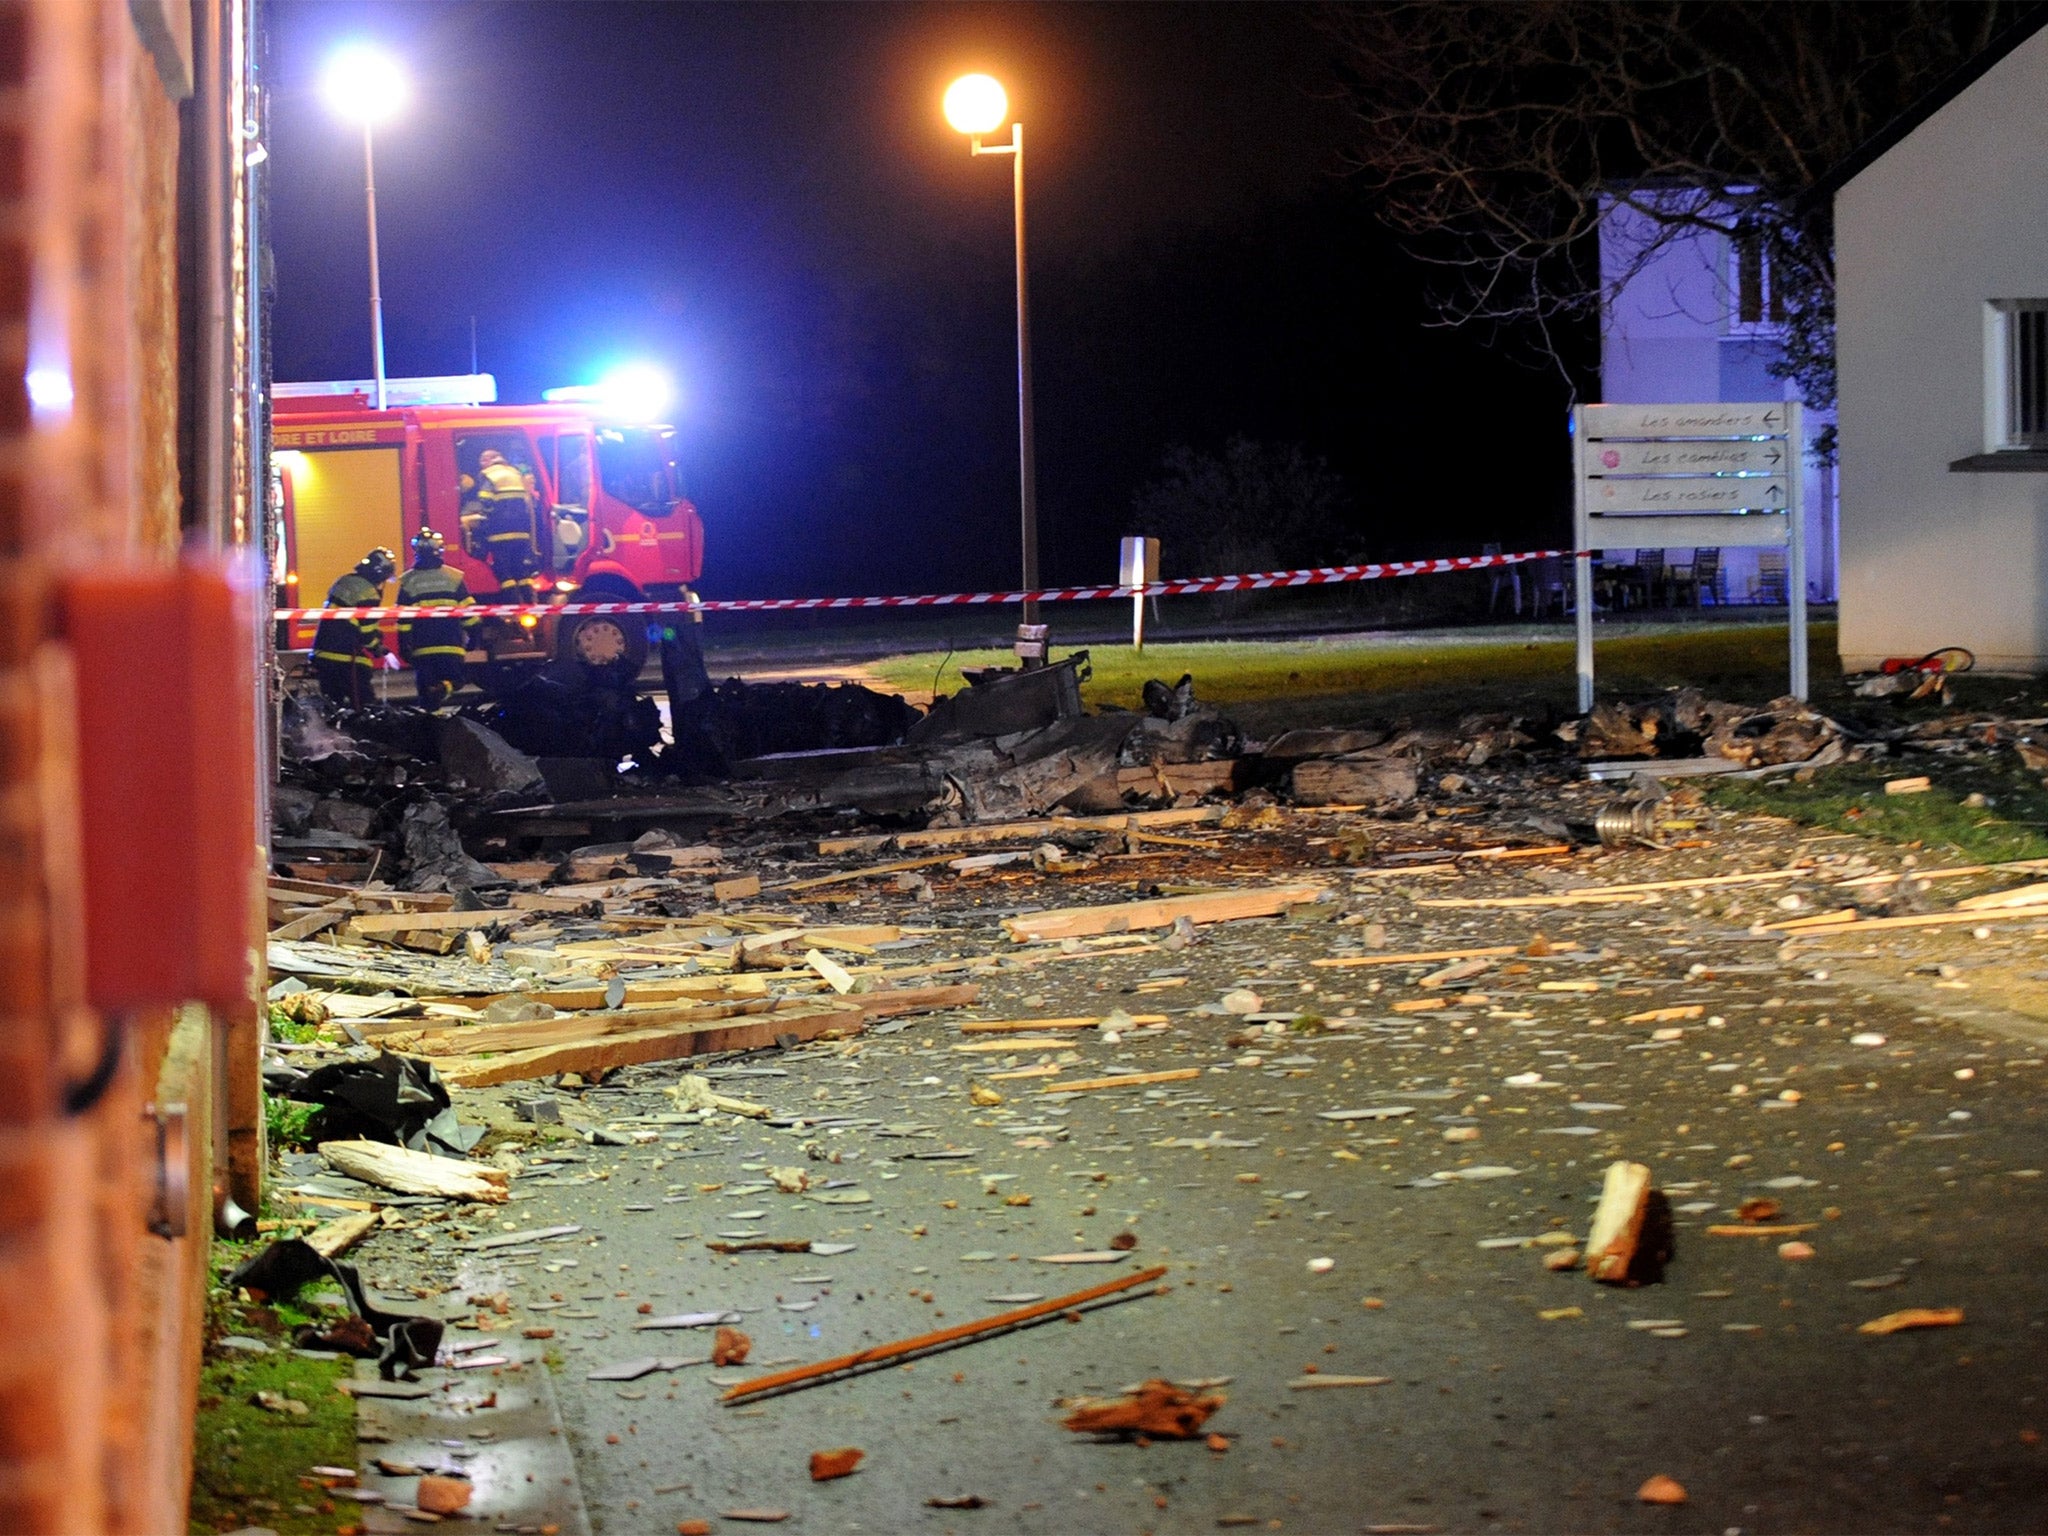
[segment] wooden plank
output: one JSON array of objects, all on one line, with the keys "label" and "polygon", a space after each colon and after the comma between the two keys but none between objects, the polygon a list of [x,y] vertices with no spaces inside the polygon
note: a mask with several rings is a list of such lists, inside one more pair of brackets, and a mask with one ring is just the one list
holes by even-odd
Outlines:
[{"label": "wooden plank", "polygon": [[1804,866],[1786,869],[1605,886],[1574,887],[1559,893],[1529,896],[1482,898],[1417,898],[1417,906],[1445,908],[1502,908],[1568,906],[1600,903],[1637,904],[1641,899],[1657,893],[1796,879],[1811,872]]},{"label": "wooden plank", "polygon": [[1768,882],[1800,877],[1811,872],[1810,865],[1802,864],[1782,869],[1615,885],[1569,887],[1561,894],[1577,895],[1647,893]]},{"label": "wooden plank", "polygon": [[992,1040],[975,1041],[951,1046],[956,1053],[1003,1053],[1041,1047],[1070,1048],[1077,1043],[1074,1039],[1062,1036],[1021,1034],[1014,1036]]},{"label": "wooden plank", "polygon": [[387,1050],[430,1057],[473,1056],[487,1052],[514,1051],[595,1041],[617,1033],[709,1023],[720,1019],[773,1012],[777,999],[763,999],[573,1014],[551,1019],[470,1025],[383,1035],[380,1041]]},{"label": "wooden plank", "polygon": [[560,896],[548,891],[519,891],[511,894],[508,901],[508,908],[515,911],[554,913],[581,913],[589,908],[593,898],[577,898]]},{"label": "wooden plank", "polygon": [[1095,907],[1069,908],[1005,919],[1002,926],[1013,940],[1024,942],[1172,927],[1181,915],[1198,924],[1277,915],[1287,907],[1308,904],[1328,895],[1326,886],[1295,884],[1163,898]]},{"label": "wooden plank", "polygon": [[1990,874],[2011,874],[2048,870],[2048,858],[1999,863],[1931,868],[1916,868],[1877,872],[1839,881],[1836,886],[1843,889],[1869,885],[1893,883],[1901,879],[1928,880]]},{"label": "wooden plank", "polygon": [[318,1149],[322,1159],[339,1172],[358,1180],[402,1193],[494,1203],[506,1202],[510,1174],[497,1168],[365,1140],[323,1142]]},{"label": "wooden plank", "polygon": [[1547,908],[1600,904],[1645,904],[1654,900],[1650,893],[1595,894],[1587,893],[1574,895],[1552,895],[1486,898],[1414,898],[1414,905],[1430,908],[1494,909]]},{"label": "wooden plank", "polygon": [[996,1333],[1061,1314],[1087,1303],[1155,1282],[1168,1273],[1165,1266],[1155,1266],[1088,1289],[911,1338],[877,1345],[854,1353],[761,1376],[726,1389],[722,1401],[731,1402],[771,1392],[786,1390],[849,1371]]},{"label": "wooden plank", "polygon": [[718,1022],[689,1027],[629,1031],[590,1041],[537,1048],[498,1055],[443,1058],[436,1063],[442,1079],[453,1087],[475,1088],[572,1072],[591,1076],[625,1066],[717,1053],[766,1049],[791,1036],[801,1043],[834,1032],[844,1035],[858,1034],[865,1025],[859,1009],[819,1006],[806,1012],[789,1011],[733,1022]]},{"label": "wooden plank", "polygon": [[941,855],[892,861],[805,879],[778,883],[764,887],[766,891],[788,894],[890,874],[942,865],[950,862],[952,855]]},{"label": "wooden plank", "polygon": [[360,936],[376,936],[422,932],[459,932],[464,930],[516,923],[524,920],[524,913],[504,910],[363,914],[350,919],[350,932]]},{"label": "wooden plank", "polygon": [[[713,1000],[765,996],[768,991],[768,976],[759,972],[694,976],[627,983],[621,1002],[622,1006],[670,1002],[694,998]],[[607,986],[593,985],[504,993],[474,999],[474,1007],[481,1009],[498,1000],[539,1001],[562,1011],[606,1010]]]},{"label": "wooden plank", "polygon": [[1089,1092],[1194,1079],[1202,1075],[1202,1068],[1185,1068],[1127,1074],[1102,1078],[1077,1080],[1047,1087],[1043,1092]]},{"label": "wooden plank", "polygon": [[825,839],[818,843],[819,855],[878,853],[891,846],[907,851],[928,848],[965,848],[1026,839],[1042,839],[1068,832],[1094,832],[1214,824],[1224,820],[1226,809],[1219,806],[1122,813],[1085,817],[1058,817],[966,827]]},{"label": "wooden plank", "polygon": [[1138,845],[1156,845],[1161,847],[1211,852],[1226,848],[1229,844],[1212,840],[1200,840],[1146,832],[1133,831],[1126,834],[1128,842]]},{"label": "wooden plank", "polygon": [[[1310,962],[1312,966],[1324,968],[1344,968],[1496,958],[1522,954],[1524,945],[1505,945],[1442,951],[1409,952],[1386,955],[1346,956],[1317,958]],[[1577,948],[1572,944],[1563,944],[1556,948]]]},{"label": "wooden plank", "polygon": [[1956,903],[1955,911],[1986,911],[2048,904],[2048,883],[2038,882],[2002,891],[1970,897]]},{"label": "wooden plank", "polygon": [[305,1242],[322,1256],[331,1259],[344,1252],[380,1223],[382,1216],[381,1210],[374,1209],[338,1217],[321,1225],[306,1236]]},{"label": "wooden plank", "polygon": [[[1092,1029],[1103,1023],[1100,1016],[1072,1016],[1037,1020],[968,1020],[959,1025],[960,1032],[967,1034],[1003,1034],[1042,1031]],[[1167,1022],[1168,1016],[1155,1014],[1130,1015],[1133,1025],[1153,1025]]]},{"label": "wooden plank", "polygon": [[842,1009],[850,1007],[869,1018],[896,1016],[907,1013],[930,1012],[972,1005],[979,998],[980,987],[964,983],[949,986],[895,989],[850,994],[832,999],[833,1005]]},{"label": "wooden plank", "polygon": [[354,909],[347,901],[339,901],[289,920],[270,930],[268,939],[295,941],[306,939],[337,925],[349,917]]},{"label": "wooden plank", "polygon": [[1765,932],[1790,932],[1799,937],[1813,939],[1830,938],[1843,933],[1861,934],[1881,930],[1953,925],[2038,920],[2048,916],[2048,906],[1982,911],[1960,911],[1837,922],[1795,929],[1789,924],[1765,925]]},{"label": "wooden plank", "polygon": [[368,889],[354,885],[278,876],[268,878],[268,889],[273,894],[285,893],[329,900],[348,898],[355,901],[403,906],[422,911],[450,909],[456,899],[452,893]]}]

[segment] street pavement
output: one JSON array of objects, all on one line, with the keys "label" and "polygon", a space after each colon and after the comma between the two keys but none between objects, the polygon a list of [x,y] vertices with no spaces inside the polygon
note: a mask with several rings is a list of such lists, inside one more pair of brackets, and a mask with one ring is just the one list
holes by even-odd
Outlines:
[{"label": "street pavement", "polygon": [[[1908,1532],[2048,1530],[2042,1082],[2045,1028],[2011,1005],[2048,969],[2048,945],[2025,923],[1791,941],[1758,925],[1832,903],[1830,883],[1900,861],[1886,846],[1701,811],[1703,847],[1367,875],[1330,861],[1346,818],[1270,812],[1198,849],[1104,862],[1082,880],[1017,870],[862,897],[846,919],[925,924],[918,960],[1019,952],[993,925],[1007,911],[1126,899],[1158,884],[1326,877],[1336,900],[1314,918],[1224,923],[1169,942],[1072,941],[982,970],[976,1007],[710,1069],[715,1088],[800,1123],[676,1114],[670,1065],[558,1092],[569,1125],[520,1149],[513,1204],[376,1234],[357,1256],[387,1295],[418,1289],[495,1330],[553,1329],[546,1344],[593,1527],[607,1533],[750,1529],[733,1511],[816,1532],[1575,1531]],[[796,1393],[729,1407],[719,1385],[959,1323],[1160,1264],[1167,1275],[1119,1304]],[[1613,1288],[1543,1260],[1586,1232],[1605,1168],[1619,1158],[1647,1163],[1672,1212],[1673,1252],[1660,1283]],[[1227,1399],[1193,1441],[1100,1440],[1062,1428],[1063,1403],[1157,1378],[1210,1384]],[[1781,870],[1798,877],[1563,906],[1429,907],[1418,902]],[[652,1316],[732,1309],[753,1347],[744,1365],[683,1364],[620,1383],[589,1373],[637,1357],[703,1361],[712,1331],[635,1329]],[[966,1053],[960,1020],[1099,1017],[1118,1009],[1167,1023],[1079,1032],[1071,1043]],[[1416,984],[1440,963],[1317,965],[1410,952],[1530,944],[1546,941],[1433,989]],[[1868,1336],[1857,1325],[1905,1307],[1961,1308],[1961,1325]],[[1714,1236],[1746,1199],[1775,1200],[1792,1234]],[[1189,1068],[1191,1079],[1060,1096],[1060,1079]],[[717,1254],[706,1245],[753,1235],[844,1246],[842,1252]],[[453,1240],[566,1225],[580,1233],[482,1254]],[[813,1484],[809,1454],[848,1445],[866,1453],[854,1476]],[[1106,1250],[1123,1233],[1136,1241],[1114,1264],[1053,1265],[1043,1255]],[[2013,983],[1991,1001],[1972,990],[1972,968],[1995,957]],[[501,1127],[520,1089],[457,1097]],[[1660,1473],[1684,1487],[1687,1503],[1652,1506],[1637,1491]],[[1386,1378],[1383,1384],[1316,1388],[1327,1375]],[[785,1193],[770,1171],[792,1167],[811,1187]]]}]

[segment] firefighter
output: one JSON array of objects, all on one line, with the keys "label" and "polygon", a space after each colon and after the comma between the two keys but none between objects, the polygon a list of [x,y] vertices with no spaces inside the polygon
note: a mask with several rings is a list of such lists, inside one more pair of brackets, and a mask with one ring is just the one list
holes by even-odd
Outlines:
[{"label": "firefighter", "polygon": [[501,600],[527,602],[534,597],[530,579],[540,566],[536,543],[535,496],[525,476],[496,449],[490,448],[480,454],[475,495],[481,507],[484,552],[499,583]]},{"label": "firefighter", "polygon": [[[372,701],[371,674],[383,650],[380,626],[375,619],[334,616],[321,619],[313,642],[313,668],[323,696],[335,704],[360,708]],[[360,607],[381,605],[384,585],[396,574],[396,560],[391,550],[380,546],[368,552],[352,571],[341,576],[330,588],[325,599],[327,607]]]},{"label": "firefighter", "polygon": [[[399,620],[398,631],[401,656],[414,668],[419,703],[428,708],[438,707],[463,685],[468,632],[479,620],[450,616]],[[401,606],[435,608],[468,606],[473,600],[460,574],[445,565],[443,535],[425,528],[410,541],[415,563],[399,584],[398,601]]]}]

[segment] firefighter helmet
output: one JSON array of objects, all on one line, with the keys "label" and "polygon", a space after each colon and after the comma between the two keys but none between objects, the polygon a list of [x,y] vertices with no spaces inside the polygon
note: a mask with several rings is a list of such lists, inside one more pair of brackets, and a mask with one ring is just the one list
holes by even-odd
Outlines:
[{"label": "firefighter helmet", "polygon": [[380,546],[367,553],[355,568],[356,573],[372,584],[380,587],[389,581],[396,573],[397,568],[395,555],[389,548]]},{"label": "firefighter helmet", "polygon": [[411,539],[411,548],[416,558],[431,557],[438,562],[443,556],[445,548],[445,540],[442,534],[430,528],[424,528]]}]

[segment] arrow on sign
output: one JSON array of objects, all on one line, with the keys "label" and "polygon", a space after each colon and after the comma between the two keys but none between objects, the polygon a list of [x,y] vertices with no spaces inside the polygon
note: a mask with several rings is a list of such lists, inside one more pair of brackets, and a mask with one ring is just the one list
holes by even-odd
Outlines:
[{"label": "arrow on sign", "polygon": [[1775,426],[1783,420],[1782,413],[1772,409],[1763,415],[1762,420],[1766,426]]},{"label": "arrow on sign", "polygon": [[1772,446],[1764,456],[1767,462],[1772,465],[1778,464],[1782,458],[1782,451]]}]

